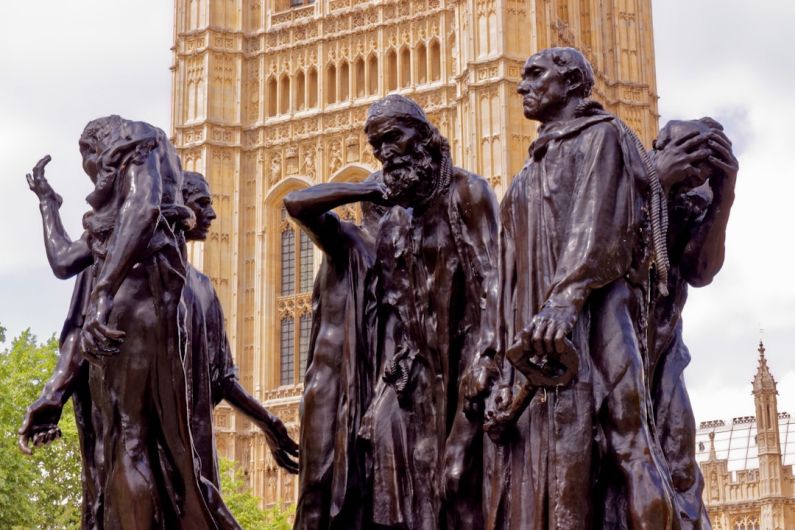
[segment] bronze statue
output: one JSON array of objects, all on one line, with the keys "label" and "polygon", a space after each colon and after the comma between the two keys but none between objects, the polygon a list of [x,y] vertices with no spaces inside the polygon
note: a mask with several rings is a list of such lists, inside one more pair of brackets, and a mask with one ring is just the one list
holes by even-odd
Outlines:
[{"label": "bronze statue", "polygon": [[83,528],[96,528],[102,524],[100,486],[97,470],[95,449],[97,430],[94,424],[99,420],[92,412],[92,405],[88,383],[88,365],[79,349],[79,339],[90,289],[90,279],[93,274],[93,259],[87,245],[87,232],[75,242],[71,239],[64,228],[58,211],[63,200],[52,188],[44,176],[44,169],[51,159],[48,155],[41,159],[27,176],[28,185],[39,199],[43,225],[45,248],[49,263],[56,277],[62,279],[77,276],[69,309],[59,339],[59,357],[52,377],[45,385],[39,398],[29,406],[19,433],[19,446],[24,453],[30,454],[29,444],[36,446],[46,444],[62,435],[58,425],[65,403],[72,398],[82,458],[82,495],[81,518]]},{"label": "bronze statue", "polygon": [[[277,464],[292,473],[297,473],[298,465],[290,456],[298,456],[298,446],[288,435],[286,427],[243,388],[238,378],[225,330],[223,312],[220,301],[210,279],[188,263],[187,280],[183,295],[186,307],[186,341],[185,372],[188,383],[188,402],[192,440],[201,464],[201,475],[216,487],[204,487],[206,496],[215,514],[225,519],[224,527],[235,528],[237,524],[218,496],[220,482],[212,421],[212,411],[223,399],[247,416],[263,431],[266,441]],[[196,216],[196,225],[184,233],[187,241],[202,241],[206,239],[211,223],[216,217],[208,184],[200,173],[185,172],[182,193],[185,204]]]},{"label": "bronze statue", "polygon": [[[60,200],[43,175],[49,156],[42,159],[28,177],[29,186],[40,198],[47,254],[56,276],[63,278],[79,274],[60,344],[61,353],[55,373],[36,402],[30,406],[20,433],[20,448],[29,453],[28,443],[45,444],[61,435],[57,425],[63,405],[70,396],[74,398],[83,462],[83,528],[124,528],[137,523],[148,527],[239,528],[217,493],[214,454],[202,468],[196,464],[191,436],[212,442],[210,428],[209,413],[201,417],[192,394],[194,432],[189,434],[186,382],[182,364],[185,334],[184,316],[176,310],[184,291],[183,231],[194,237],[202,237],[213,218],[208,190],[187,186],[194,192],[189,200],[200,220],[194,229],[194,215],[182,201],[182,174],[174,149],[163,132],[146,124],[111,116],[90,123],[80,140],[85,169],[97,186],[89,198],[93,210],[83,218],[86,230],[80,240],[70,241],[57,214]],[[203,323],[202,332],[217,340],[203,347],[222,363],[203,366],[207,385],[214,385],[212,399],[226,398],[249,414],[264,428],[279,464],[295,471],[296,464],[288,458],[297,451],[283,426],[240,388],[228,360],[222,319],[212,320],[213,329],[206,328],[207,319],[194,319]],[[195,284],[190,300],[207,302],[208,315],[221,308],[213,306],[206,286]],[[97,294],[97,281],[104,276],[117,293]],[[197,366],[188,355],[185,367],[193,368],[191,388],[198,392]],[[135,219],[135,205],[154,208],[153,220],[143,215]],[[125,244],[136,242],[136,236],[119,243],[119,232],[137,235],[138,248],[125,248]],[[85,323],[94,303],[94,320],[93,333],[85,334]],[[108,317],[121,329],[137,329],[141,337],[110,329]],[[147,501],[131,508],[129,493],[145,496]],[[149,306],[152,318],[142,318],[140,310]],[[194,351],[199,333],[192,332]],[[146,381],[160,383],[155,389],[147,386]],[[134,366],[125,380],[126,364]],[[153,234],[135,234],[150,227]],[[134,491],[122,491],[126,481]],[[141,325],[155,327],[142,332]],[[123,460],[111,466],[109,460]],[[202,469],[210,481],[199,475]],[[201,279],[194,269],[192,278]]]},{"label": "bronze statue", "polygon": [[707,530],[711,527],[702,497],[703,478],[695,458],[695,421],[682,374],[690,360],[690,353],[683,341],[681,314],[687,298],[688,285],[700,287],[710,284],[723,265],[726,229],[733,201],[738,164],[732,153],[731,145],[720,124],[708,117],[698,120],[669,122],[660,132],[655,144],[655,162],[668,197],[669,230],[667,240],[670,269],[668,288],[669,295],[655,297],[651,334],[650,382],[657,429],[672,479],[675,505],[682,518],[682,529]]},{"label": "bronze statue", "polygon": [[[357,435],[372,393],[374,375],[369,340],[368,307],[374,307],[372,270],[375,259],[375,235],[384,209],[378,205],[383,202],[384,189],[377,174],[361,183],[327,183],[290,193],[283,201],[287,210],[324,254],[313,292],[313,318],[302,402],[301,435],[300,488],[294,528],[304,530],[337,528],[353,530],[366,527],[363,493],[365,482],[363,449]],[[340,219],[331,209],[354,202],[362,202],[362,226]]]},{"label": "bronze statue", "polygon": [[[78,277],[60,341],[61,356],[54,375],[28,412],[18,435],[21,450],[57,439],[61,407],[73,396],[84,468],[83,528],[240,528],[221,499],[212,423],[212,409],[224,398],[262,428],[277,464],[300,477],[295,529],[533,529],[552,528],[657,530],[711,528],[701,498],[703,483],[694,455],[695,422],[681,374],[691,358],[682,340],[681,314],[689,286],[706,286],[721,267],[738,165],[720,125],[712,119],[668,123],[649,154],[626,125],[589,98],[595,77],[586,57],[572,48],[551,48],[527,59],[519,88],[526,118],[541,122],[524,168],[514,179],[500,208],[486,180],[453,166],[448,143],[413,100],[392,94],[371,105],[364,128],[381,169],[360,183],[324,183],[287,195],[285,208],[324,254],[312,297],[313,317],[302,407],[300,453],[281,422],[244,390],[237,378],[224,327],[222,307],[209,279],[186,262],[186,240],[203,241],[215,216],[207,183],[199,173],[182,173],[175,149],[161,129],[111,116],[90,122],[79,140],[84,169],[94,183],[81,239],[71,241],[57,213],[61,200],[44,177],[46,156],[27,179],[40,201],[48,261],[58,278]],[[352,203],[362,204],[362,225],[342,220],[331,210]]]},{"label": "bronze statue", "polygon": [[[84,312],[90,268],[93,262],[85,251],[83,239],[72,242],[64,230],[57,211],[61,201],[44,176],[44,167],[50,160],[45,156],[27,177],[31,189],[39,196],[45,233],[45,245],[50,263],[57,276],[63,278],[79,273],[72,304],[60,341],[61,354],[54,374],[37,401],[29,407],[20,435],[20,447],[27,453],[29,440],[38,446],[59,437],[58,423],[63,405],[71,396],[74,400],[83,461],[83,526],[87,528],[101,527],[101,498],[95,459],[96,430],[94,426],[99,419],[91,414],[91,399],[88,387],[88,364],[76,346]],[[212,409],[222,398],[247,413],[264,431],[278,464],[293,472],[297,471],[297,465],[288,455],[297,455],[297,446],[290,440],[282,423],[270,414],[240,386],[231,358],[224,330],[221,310],[214,290],[206,277],[189,265],[188,272],[188,287],[184,292],[189,309],[188,350],[193,354],[186,357],[186,370],[191,381],[191,434],[198,454],[202,462],[201,474],[218,488],[217,466],[211,420]],[[183,193],[185,205],[196,215],[196,226],[186,233],[188,240],[203,240],[211,222],[215,217],[207,184],[200,174],[186,173]],[[221,528],[239,528],[215,490],[201,483],[216,518],[223,520]]]},{"label": "bronze statue", "polygon": [[[370,405],[359,433],[368,445],[368,468],[371,527],[426,529],[471,527],[480,501],[478,488],[462,488],[444,503],[441,494],[446,442],[459,408],[458,389],[460,376],[479,351],[495,349],[496,313],[484,311],[497,303],[497,201],[486,180],[452,166],[448,144],[414,101],[399,95],[391,95],[371,105],[364,127],[375,156],[383,165],[382,176],[387,201],[394,204],[381,221],[376,238],[375,293],[377,303],[371,350],[378,376]],[[455,451],[470,455],[479,449],[478,429],[466,427],[470,432],[458,433]],[[480,480],[480,470],[473,465],[460,480],[477,484]]]},{"label": "bronze statue", "polygon": [[[530,148],[530,158],[507,192],[501,207],[501,353],[522,348],[541,370],[572,349],[578,354],[578,363],[549,370],[548,376],[561,378],[558,384],[528,390],[522,368],[498,356],[502,375],[489,406],[490,428],[497,443],[488,443],[485,460],[487,528],[598,528],[607,514],[600,513],[599,491],[622,488],[630,529],[670,529],[674,517],[666,470],[647,417],[649,396],[644,377],[649,268],[653,260],[661,277],[666,271],[665,255],[653,244],[664,228],[657,217],[661,199],[650,172],[648,157],[625,125],[588,98],[595,80],[590,65],[581,53],[568,47],[543,50],[527,59],[518,91],[523,97],[525,117],[541,122],[537,138]],[[518,415],[513,409],[515,392],[522,396]],[[574,366],[577,375],[567,384],[565,374]],[[658,200],[656,209],[647,206]]]}]

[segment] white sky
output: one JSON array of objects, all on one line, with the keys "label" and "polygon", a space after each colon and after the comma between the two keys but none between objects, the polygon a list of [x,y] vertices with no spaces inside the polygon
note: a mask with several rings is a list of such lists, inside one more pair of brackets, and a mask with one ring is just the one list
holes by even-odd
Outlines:
[{"label": "white sky", "polygon": [[[734,143],[741,166],[735,204],[729,228],[726,265],[712,286],[693,291],[685,313],[685,337],[694,358],[686,376],[698,421],[754,414],[749,385],[757,364],[756,346],[763,327],[769,363],[779,383],[779,409],[795,413],[795,283],[790,276],[795,257],[790,230],[795,224],[789,216],[795,209],[795,103],[791,95],[795,84],[795,63],[790,56],[795,46],[795,3],[788,0],[767,0],[753,5],[741,0],[653,0],[658,82],[662,120],[710,115],[723,123]],[[70,0],[39,0],[35,2],[4,2],[0,11],[0,194],[0,321],[12,337],[28,326],[42,338],[59,330],[71,291],[72,283],[56,280],[51,274],[42,248],[40,218],[35,197],[27,188],[24,176],[46,152],[54,156],[46,175],[64,199],[63,216],[70,234],[79,236],[89,182],[81,170],[77,141],[88,120],[111,113],[150,122],[170,132],[172,2],[161,0]]]}]

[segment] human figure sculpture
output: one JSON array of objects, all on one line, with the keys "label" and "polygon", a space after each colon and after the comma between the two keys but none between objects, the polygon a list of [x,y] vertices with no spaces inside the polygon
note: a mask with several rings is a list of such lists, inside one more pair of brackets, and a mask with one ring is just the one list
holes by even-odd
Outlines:
[{"label": "human figure sculpture", "polygon": [[720,124],[708,117],[698,120],[669,122],[660,132],[655,144],[655,160],[668,200],[669,227],[667,240],[670,269],[667,287],[670,295],[656,297],[651,326],[650,382],[657,429],[672,479],[675,505],[681,516],[682,529],[707,530],[711,527],[702,496],[704,482],[695,457],[696,424],[682,373],[690,361],[690,353],[683,341],[681,314],[687,298],[688,286],[701,287],[709,284],[722,267],[724,259],[726,229],[733,201],[738,164],[732,153],[731,145]]},{"label": "human figure sculpture", "polygon": [[[376,238],[375,295],[377,300],[372,351],[377,379],[370,407],[363,419],[360,435],[368,447],[368,472],[369,528],[437,529],[445,527],[468,528],[479,522],[468,520],[480,500],[478,488],[469,488],[443,502],[441,492],[446,443],[459,405],[458,388],[460,376],[479,351],[495,349],[496,313],[483,310],[496,304],[497,288],[497,201],[486,180],[452,166],[448,144],[416,103],[400,95],[390,95],[371,105],[364,128],[375,156],[384,165],[381,173],[388,201],[395,205],[382,218]],[[458,437],[457,451],[471,452],[479,448],[475,429]],[[475,475],[460,477],[464,482],[480,483],[479,470],[472,468]]]},{"label": "human figure sculpture", "polygon": [[[58,424],[63,406],[71,396],[74,402],[83,462],[83,528],[101,527],[102,505],[95,456],[96,433],[94,426],[98,419],[91,414],[91,397],[88,386],[88,364],[77,347],[86,299],[89,273],[93,260],[87,259],[82,242],[88,235],[73,243],[66,233],[57,211],[61,201],[44,176],[44,166],[51,160],[45,156],[27,177],[30,186],[40,199],[47,254],[56,276],[63,278],[79,273],[72,302],[59,345],[60,355],[53,377],[47,382],[40,398],[29,407],[20,432],[20,446],[24,452],[30,452],[29,441],[39,446],[60,436]],[[270,414],[240,386],[228,348],[220,305],[209,280],[190,265],[188,271],[188,286],[183,293],[193,311],[189,311],[188,349],[193,354],[187,357],[186,370],[191,381],[191,436],[202,463],[201,473],[216,488],[201,484],[215,517],[223,528],[239,528],[218,495],[219,484],[211,417],[212,408],[223,399],[247,413],[264,431],[277,463],[289,471],[297,472],[297,465],[288,455],[297,455],[297,446],[289,437],[282,423]],[[185,173],[184,203],[196,215],[196,226],[186,233],[188,240],[203,240],[215,215],[206,181],[197,173]]]},{"label": "human figure sculpture", "polygon": [[[87,199],[92,209],[84,218],[85,235],[75,243],[70,241],[52,212],[45,216],[45,235],[59,240],[47,249],[58,249],[68,275],[93,263],[78,283],[62,341],[62,351],[73,355],[59,362],[59,369],[80,365],[75,352],[88,361],[88,387],[92,409],[93,449],[83,441],[84,464],[93,464],[95,494],[92,523],[99,528],[212,528],[225,527],[210,509],[195,461],[189,428],[184,372],[181,358],[178,312],[185,275],[180,232],[193,224],[193,214],[182,204],[181,187],[182,175],[175,151],[164,132],[150,125],[110,116],[89,122],[80,139],[83,167],[96,186]],[[41,401],[34,405],[20,433],[23,447],[32,438],[35,443],[45,443],[58,434]],[[31,188],[43,186],[44,159],[37,167],[42,178],[30,177]],[[85,479],[84,488],[93,486]]]},{"label": "human figure sculpture", "polygon": [[[664,257],[651,241],[663,228],[643,207],[662,197],[654,195],[652,177],[637,140],[619,120],[588,99],[594,82],[593,70],[580,52],[570,48],[549,48],[530,57],[525,64],[518,91],[523,97],[524,117],[541,122],[537,138],[530,148],[530,157],[504,197],[501,210],[501,355],[496,359],[502,374],[490,401],[486,424],[497,443],[487,443],[484,490],[488,529],[598,528],[604,516],[594,493],[618,483],[625,489],[628,526],[632,529],[670,529],[674,518],[665,466],[649,426],[649,396],[644,377],[649,266],[653,258],[664,277]],[[526,359],[536,359],[539,370],[575,351],[578,361],[557,371],[565,383],[527,389]],[[614,466],[616,473],[596,473],[602,463]],[[522,395],[519,409],[512,410],[515,394]],[[509,352],[525,351],[521,358],[509,356]]]},{"label": "human figure sculpture", "polygon": [[[298,455],[298,446],[289,436],[286,428],[280,419],[274,416],[243,388],[238,378],[225,330],[222,306],[210,279],[189,263],[184,297],[187,311],[187,337],[186,376],[189,382],[189,407],[193,442],[201,461],[201,474],[218,488],[220,484],[212,422],[212,410],[223,400],[246,415],[263,431],[266,441],[277,464],[289,472],[298,473],[298,464],[291,458]],[[196,216],[196,226],[185,232],[186,241],[205,241],[212,222],[216,217],[208,184],[201,174],[194,172],[184,172],[183,195],[185,204]]]},{"label": "human figure sculpture", "polygon": [[96,431],[95,424],[98,419],[92,413],[92,405],[88,384],[88,365],[79,349],[79,339],[90,289],[90,280],[93,270],[93,259],[88,248],[87,233],[74,242],[63,227],[59,212],[63,200],[52,188],[44,176],[44,169],[51,159],[49,154],[39,161],[27,177],[29,188],[39,197],[47,258],[54,274],[61,280],[77,276],[70,305],[59,339],[59,356],[52,377],[45,385],[39,398],[29,406],[19,434],[19,446],[24,453],[31,454],[30,443],[36,446],[44,445],[60,437],[61,432],[58,426],[64,404],[72,398],[81,452],[82,466],[82,493],[81,516],[83,528],[97,528],[101,522],[96,519],[101,508],[100,485],[95,457]]},{"label": "human figure sculpture", "polygon": [[[326,183],[290,193],[284,200],[286,209],[323,253],[324,257],[316,278],[312,301],[313,315],[302,403],[299,495],[294,526],[296,530],[350,529],[367,529],[364,508],[365,475],[363,449],[357,437],[363,415],[370,401],[374,377],[368,330],[368,307],[372,308],[372,270],[375,258],[375,235],[384,209],[378,205],[383,202],[384,189],[377,174],[360,183]],[[362,202],[362,225],[342,220],[332,209],[355,202]]]}]

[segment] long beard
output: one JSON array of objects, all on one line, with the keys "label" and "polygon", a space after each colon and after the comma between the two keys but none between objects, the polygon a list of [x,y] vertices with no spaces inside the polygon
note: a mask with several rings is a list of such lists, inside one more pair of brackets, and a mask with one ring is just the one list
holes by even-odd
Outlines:
[{"label": "long beard", "polygon": [[416,150],[406,155],[391,158],[384,163],[383,172],[384,184],[387,190],[387,199],[391,202],[405,206],[409,206],[429,196],[432,192],[436,184],[435,166],[431,155],[424,146],[418,146]]}]

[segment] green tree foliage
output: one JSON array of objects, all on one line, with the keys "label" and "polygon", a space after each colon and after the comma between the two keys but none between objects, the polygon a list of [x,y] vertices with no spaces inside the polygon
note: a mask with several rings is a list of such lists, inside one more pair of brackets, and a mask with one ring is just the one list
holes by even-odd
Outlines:
[{"label": "green tree foliage", "polygon": [[[40,343],[30,331],[24,331],[4,351],[0,351],[0,465],[0,529],[13,529],[76,530],[80,528],[81,478],[81,464],[78,435],[71,400],[65,407],[59,424],[63,434],[62,438],[45,447],[35,448],[32,456],[23,456],[17,445],[17,432],[23,420],[26,407],[38,397],[46,381],[50,378],[56,363],[58,352],[56,338]],[[291,530],[294,513],[294,507],[277,507],[264,510],[259,508],[259,499],[252,494],[243,475],[233,462],[221,459],[222,490],[225,501],[244,530]],[[5,340],[5,329],[0,325],[0,343]]]},{"label": "green tree foliage", "polygon": [[259,508],[259,499],[252,494],[242,473],[231,460],[221,459],[220,464],[222,496],[228,507],[244,530],[291,530],[294,516],[294,507],[276,507],[263,510]]},{"label": "green tree foliage", "polygon": [[[12,341],[11,346],[0,353],[0,456],[0,528],[79,529],[81,491],[79,442],[71,402],[65,407],[60,425],[64,436],[47,447],[36,448],[32,456],[24,456],[17,447],[17,432],[22,422],[26,407],[36,399],[53,370],[57,359],[57,341],[53,338],[41,344],[28,330]],[[6,331],[0,327],[0,334]]]}]

